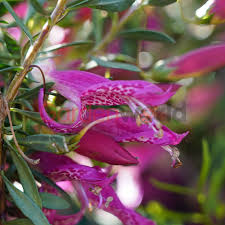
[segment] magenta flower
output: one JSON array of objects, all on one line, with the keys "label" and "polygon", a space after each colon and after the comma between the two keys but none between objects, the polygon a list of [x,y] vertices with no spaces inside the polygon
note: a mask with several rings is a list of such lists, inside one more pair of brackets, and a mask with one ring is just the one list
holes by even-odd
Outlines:
[{"label": "magenta flower", "polygon": [[[66,98],[75,103],[78,115],[76,121],[72,124],[62,124],[55,121],[49,117],[44,108],[43,101],[43,90],[40,91],[39,100],[39,104],[40,114],[46,124],[55,131],[67,133],[75,133],[80,132],[76,140],[80,140],[79,147],[76,151],[81,154],[97,160],[113,164],[120,164],[125,165],[136,164],[139,162],[123,148],[117,142],[121,142],[136,141],[140,142],[156,144],[165,146],[170,145],[176,145],[188,134],[186,133],[180,135],[173,132],[159,122],[151,111],[146,105],[154,106],[165,103],[176,91],[179,85],[158,85],[143,81],[112,81],[97,75],[81,71],[53,71],[49,75],[55,83],[54,88]],[[89,110],[87,115],[86,105],[127,105],[136,117],[136,120],[127,114],[106,110]],[[79,130],[84,127],[82,131]]]},{"label": "magenta flower", "polygon": [[224,0],[208,0],[203,6],[196,11],[196,16],[205,23],[204,22],[212,24],[218,24],[225,23],[225,4]]},{"label": "magenta flower", "polygon": [[[34,158],[41,158],[40,163],[38,166],[41,171],[50,178],[55,181],[63,181],[67,180],[73,182],[78,197],[81,202],[81,211],[75,215],[65,216],[60,215],[54,210],[50,210],[44,209],[44,211],[51,224],[59,224],[60,221],[67,224],[74,224],[78,223],[85,211],[89,207],[94,207],[102,209],[117,216],[123,223],[125,225],[137,225],[141,224],[146,225],[154,225],[154,222],[145,218],[131,209],[127,209],[120,201],[110,184],[115,178],[115,176],[110,177],[98,167],[89,167],[80,165],[76,163],[68,157],[64,156],[55,155],[50,153],[37,153]],[[55,194],[55,191],[47,185],[43,185],[43,189],[48,192]]]},{"label": "magenta flower", "polygon": [[175,80],[190,77],[202,76],[222,67],[225,66],[225,47],[224,43],[219,45],[215,45],[204,47],[197,49],[191,51],[181,56],[171,60],[164,60],[166,61],[161,60],[156,63],[153,69],[152,76],[155,80]]},{"label": "magenta flower", "polygon": [[77,132],[77,127],[79,127],[85,117],[86,109],[86,105],[103,105],[107,106],[120,105],[128,105],[134,114],[141,116],[144,110],[152,120],[152,125],[158,126],[156,124],[155,118],[151,118],[153,116],[146,105],[155,106],[165,103],[170,97],[174,95],[179,85],[170,85],[166,91],[161,86],[145,81],[112,81],[94,74],[82,71],[51,71],[49,75],[50,79],[55,83],[54,89],[77,106],[78,116],[77,120],[72,125],[58,123],[49,117],[44,108],[43,99],[44,92],[42,88],[39,95],[39,105],[40,113],[45,123],[56,132],[69,133]]}]

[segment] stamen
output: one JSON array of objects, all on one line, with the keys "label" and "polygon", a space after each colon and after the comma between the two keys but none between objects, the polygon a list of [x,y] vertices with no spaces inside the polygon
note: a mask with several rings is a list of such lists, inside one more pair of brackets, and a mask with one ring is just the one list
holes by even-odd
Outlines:
[{"label": "stamen", "polygon": [[[128,105],[129,105],[132,111],[136,116],[137,120],[136,121],[138,126],[144,123],[147,123],[153,130],[156,134],[154,135],[159,138],[162,138],[163,136],[162,124],[157,120],[151,110],[144,104],[135,98],[131,97],[130,97],[128,101]],[[141,110],[137,107],[139,106],[142,110]],[[135,114],[139,113],[138,114],[138,115]],[[147,118],[147,122],[146,120]]]},{"label": "stamen", "polygon": [[97,207],[100,208],[102,206],[103,200],[102,194],[100,192],[99,197],[99,202]]},{"label": "stamen", "polygon": [[98,124],[112,119],[119,119],[117,118],[132,116],[130,115],[132,114],[124,112],[126,113],[121,113],[113,114],[113,115],[101,118],[90,123],[79,132],[71,141],[76,141],[76,142],[80,140],[85,134],[89,129]]},{"label": "stamen", "polygon": [[113,201],[113,197],[111,196],[110,196],[106,199],[105,206],[107,208],[108,208],[110,203]]},{"label": "stamen", "polygon": [[183,165],[182,164],[182,163],[179,158],[180,153],[178,149],[175,147],[171,147],[167,145],[168,146],[161,146],[162,148],[168,152],[169,152],[169,153],[171,156],[172,161],[172,165],[170,165],[174,168],[177,168]]}]

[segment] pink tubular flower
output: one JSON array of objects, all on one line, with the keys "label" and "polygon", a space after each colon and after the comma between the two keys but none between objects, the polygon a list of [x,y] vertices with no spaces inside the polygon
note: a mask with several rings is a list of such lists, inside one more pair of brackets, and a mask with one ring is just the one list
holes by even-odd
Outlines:
[{"label": "pink tubular flower", "polygon": [[[51,153],[42,153],[44,152],[35,154],[35,158],[41,158],[40,163],[38,167],[41,171],[55,182],[59,181],[63,181],[67,180],[72,182],[77,193],[78,198],[81,202],[81,211],[76,214],[68,216],[59,215],[55,210],[51,210],[43,209],[50,223],[54,225],[63,223],[68,225],[77,224],[81,218],[87,208],[94,207],[102,209],[117,216],[123,223],[125,225],[154,225],[155,223],[145,218],[131,209],[127,209],[120,201],[110,184],[115,178],[115,176],[110,177],[98,167],[91,167],[79,165],[69,158],[65,156],[61,155],[55,155]],[[43,190],[55,194],[55,190],[45,184],[43,186]]]},{"label": "pink tubular flower", "polygon": [[45,123],[56,132],[69,133],[77,132],[77,129],[81,124],[85,115],[87,105],[99,105],[103,106],[128,105],[133,113],[140,116],[140,118],[144,110],[152,120],[152,125],[157,126],[154,119],[146,105],[155,106],[165,103],[169,98],[175,94],[176,90],[179,86],[171,84],[166,91],[158,85],[145,81],[134,80],[132,81],[112,81],[94,74],[82,71],[51,71],[49,76],[55,84],[54,89],[77,106],[78,114],[77,120],[72,125],[58,123],[50,118],[44,109],[43,98],[44,90],[40,89],[39,100],[39,105],[40,113]]},{"label": "pink tubular flower", "polygon": [[208,0],[203,6],[196,11],[196,16],[204,23],[208,23],[217,25],[218,24],[225,23],[225,4],[224,0]]},{"label": "pink tubular flower", "polygon": [[[187,133],[179,135],[173,132],[159,122],[155,117],[151,110],[145,105],[156,106],[165,103],[176,91],[179,85],[158,85],[143,81],[112,81],[97,75],[81,71],[52,71],[50,76],[55,84],[54,88],[61,94],[72,102],[77,106],[77,116],[76,121],[72,124],[62,124],[57,122],[50,118],[44,108],[43,101],[43,88],[40,92],[39,97],[39,108],[40,114],[45,123],[56,132],[71,133],[76,133],[80,131],[76,140],[80,140],[79,147],[76,151],[81,154],[97,160],[106,162],[112,164],[123,164],[121,165],[137,164],[137,160],[116,142],[124,142],[135,141],[156,144],[165,146],[178,144]],[[86,105],[104,105],[108,106],[119,105],[127,105],[130,109],[136,120],[126,113],[122,113],[108,110],[89,110],[87,115]],[[166,146],[165,150],[170,152],[174,162],[178,159],[174,157],[173,150]]]},{"label": "pink tubular flower", "polygon": [[191,51],[179,57],[175,58],[175,60],[169,60],[171,61],[165,60],[166,61],[161,60],[156,63],[153,69],[152,74],[153,79],[158,80],[176,80],[184,78],[192,77],[201,76],[220,68],[225,66],[225,44],[221,44],[219,45],[215,45],[204,47],[197,49]]}]

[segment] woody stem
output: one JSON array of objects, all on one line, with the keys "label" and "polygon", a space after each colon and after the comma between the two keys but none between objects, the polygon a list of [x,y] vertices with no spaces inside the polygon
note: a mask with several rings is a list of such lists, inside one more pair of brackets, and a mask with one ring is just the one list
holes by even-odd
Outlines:
[{"label": "woody stem", "polygon": [[16,96],[19,88],[23,81],[23,80],[30,69],[30,65],[33,63],[37,55],[48,35],[53,27],[60,19],[63,15],[65,11],[66,0],[58,0],[57,4],[48,21],[45,23],[39,36],[32,46],[31,44],[29,49],[22,65],[23,66],[23,70],[17,73],[11,83],[8,89],[6,94],[6,98],[7,102],[12,101]]}]

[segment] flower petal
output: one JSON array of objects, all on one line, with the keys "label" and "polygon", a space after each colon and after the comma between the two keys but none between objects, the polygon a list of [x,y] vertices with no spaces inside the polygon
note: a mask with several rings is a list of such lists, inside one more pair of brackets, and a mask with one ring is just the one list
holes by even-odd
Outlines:
[{"label": "flower petal", "polygon": [[174,78],[184,78],[203,75],[213,71],[225,65],[225,44],[220,44],[222,45],[214,45],[200,48],[189,52],[179,57],[174,61],[168,64],[169,69],[170,68],[176,68],[175,71],[174,71],[169,74],[169,78],[173,79]]},{"label": "flower petal", "polygon": [[50,72],[49,76],[55,84],[54,89],[56,90],[62,95],[66,98],[77,104],[77,99],[79,99],[82,92],[91,86],[99,83],[106,82],[110,82],[109,80],[101,76],[99,76],[95,74],[83,71],[74,70],[62,71],[55,71],[57,70]]},{"label": "flower petal", "polygon": [[[132,210],[125,207],[121,202],[112,187],[108,185],[108,186],[104,187],[101,192],[102,199],[102,203],[100,207],[102,209],[118,217],[124,225],[154,225],[156,224],[152,221],[144,217]],[[84,187],[90,202],[96,207],[100,206],[99,205],[99,196],[93,193],[90,186],[85,184]]]},{"label": "flower petal", "polygon": [[40,163],[38,165],[39,169],[46,175],[53,179],[55,182],[60,181],[71,181],[75,180],[87,182],[99,182],[104,181],[107,177],[107,175],[98,168],[96,167],[90,167],[78,164],[68,157],[67,156],[52,154],[54,153],[39,152],[41,153],[36,153],[34,157],[40,159]]},{"label": "flower petal", "polygon": [[134,157],[126,150],[117,143],[115,141],[112,137],[104,134],[100,132],[89,130],[84,136],[81,140],[80,140],[78,149],[76,149],[76,152],[80,154],[99,161],[104,162],[115,165],[133,165],[138,163],[137,159]]},{"label": "flower petal", "polygon": [[[179,144],[184,137],[189,133],[187,132],[182,134],[178,134],[172,131],[168,128],[166,126],[162,126],[163,132],[163,137],[161,138],[155,137],[155,133],[153,129],[147,125],[137,126],[136,121],[133,117],[122,117],[116,119],[110,120],[97,124],[92,129],[96,131],[101,131],[101,132],[114,138],[118,142],[138,142],[154,144],[161,145],[175,145]],[[116,112],[108,110],[98,109],[94,109],[96,110],[91,110],[87,112],[86,122],[91,122],[88,120],[97,119],[103,117],[107,114],[108,116],[111,115],[116,114]]]},{"label": "flower petal", "polygon": [[44,98],[44,91],[42,88],[39,93],[38,102],[40,115],[42,119],[48,127],[52,129],[57,132],[67,133],[71,133],[76,132],[78,127],[80,126],[82,121],[81,117],[83,116],[82,110],[80,110],[81,106],[77,106],[78,108],[78,115],[75,122],[71,124],[62,124],[57,122],[51,118],[48,114],[45,109],[43,100]]},{"label": "flower petal", "polygon": [[[138,99],[142,102],[148,104],[153,106],[161,104],[166,102],[171,96],[171,94],[166,96],[164,91],[158,86],[155,84],[145,81],[134,80],[132,81],[114,81],[93,85],[88,88],[82,93],[81,98],[82,102],[84,102],[88,105],[118,105],[127,104],[127,100],[126,97],[133,97]],[[156,98],[154,99],[151,101],[152,98]],[[172,95],[175,93],[173,91]],[[141,98],[146,97],[143,99]]]}]

